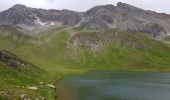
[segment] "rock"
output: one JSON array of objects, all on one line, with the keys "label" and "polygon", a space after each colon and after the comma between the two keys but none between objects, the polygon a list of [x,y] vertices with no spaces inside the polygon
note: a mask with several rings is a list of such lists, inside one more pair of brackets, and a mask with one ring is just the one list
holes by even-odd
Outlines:
[{"label": "rock", "polygon": [[47,84],[48,87],[55,89],[56,87],[52,84]]},{"label": "rock", "polygon": [[41,97],[41,100],[45,100],[45,98],[43,97]]},{"label": "rock", "polygon": [[31,86],[33,87],[28,87],[28,89],[33,90],[37,90],[39,89],[35,86]]},{"label": "rock", "polygon": [[39,100],[40,99],[35,97],[35,100]]},{"label": "rock", "polygon": [[13,54],[9,52],[4,50],[0,50],[0,61],[5,62],[3,63],[7,63],[5,64],[9,66],[9,67],[14,69],[18,71],[26,71],[30,69],[32,67],[30,66],[23,66],[29,62],[26,62],[20,58]]},{"label": "rock", "polygon": [[29,98],[24,98],[24,100],[32,100]]},{"label": "rock", "polygon": [[45,83],[42,82],[38,82],[42,85]]},{"label": "rock", "polygon": [[21,98],[23,98],[27,95],[26,94],[22,94],[21,96],[20,94]]}]

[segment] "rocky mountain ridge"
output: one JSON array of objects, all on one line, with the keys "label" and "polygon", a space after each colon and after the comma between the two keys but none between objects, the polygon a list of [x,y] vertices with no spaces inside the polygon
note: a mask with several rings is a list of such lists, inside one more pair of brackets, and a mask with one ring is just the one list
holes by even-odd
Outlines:
[{"label": "rocky mountain ridge", "polygon": [[170,33],[170,25],[169,27],[170,19],[170,15],[162,13],[158,13],[151,11],[145,10],[132,6],[131,5],[119,2],[116,6],[109,4],[111,5],[107,5],[97,6],[92,8],[86,12],[78,12],[67,10],[55,10],[49,9],[51,10],[40,9],[27,7],[19,4],[15,5],[7,10],[0,12],[0,24],[2,25],[6,25],[18,27],[24,31],[29,32],[35,32],[39,33],[45,30],[52,28],[60,27],[64,26],[71,27],[76,27],[81,29],[82,30],[95,30],[116,29],[120,29],[131,33],[140,32],[144,32],[149,34],[154,37],[158,38],[163,37]]}]

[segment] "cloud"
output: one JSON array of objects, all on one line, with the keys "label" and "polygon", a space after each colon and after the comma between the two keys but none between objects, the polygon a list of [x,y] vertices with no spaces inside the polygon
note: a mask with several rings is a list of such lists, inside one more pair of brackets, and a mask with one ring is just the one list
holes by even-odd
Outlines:
[{"label": "cloud", "polygon": [[138,7],[142,8],[146,10],[150,10],[159,12],[162,13],[160,12],[169,13],[170,15],[170,6],[169,8],[170,4],[170,0],[125,0],[125,2]]},{"label": "cloud", "polygon": [[8,8],[14,4],[15,0],[1,0],[0,3],[0,11],[4,10]]},{"label": "cloud", "polygon": [[26,5],[31,7],[42,8],[46,8],[48,4],[49,6],[50,4],[53,5],[50,1],[49,3],[50,0],[16,0],[18,3]]},{"label": "cloud", "polygon": [[15,4],[22,4],[26,5],[30,7],[42,8],[49,9],[67,9],[77,11],[85,11],[95,6],[100,5],[111,4],[116,5],[117,2],[122,2],[130,4],[147,10],[151,10],[159,12],[169,13],[170,15],[170,7],[169,9],[170,1],[168,0],[0,0],[0,11],[7,9]]},{"label": "cloud", "polygon": [[115,0],[56,0],[54,3],[54,0],[51,1],[53,1],[53,5],[51,6],[52,8],[65,9],[69,9],[79,11],[86,11],[87,9],[91,9],[90,8],[98,5],[111,4],[115,3]]}]

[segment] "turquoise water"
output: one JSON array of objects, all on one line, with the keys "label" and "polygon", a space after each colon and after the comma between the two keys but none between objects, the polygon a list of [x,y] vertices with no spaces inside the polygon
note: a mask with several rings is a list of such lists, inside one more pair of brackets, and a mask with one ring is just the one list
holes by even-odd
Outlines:
[{"label": "turquoise water", "polygon": [[142,72],[121,72],[103,71],[91,71],[91,72],[81,75],[74,75],[66,77],[62,82],[67,87],[76,95],[77,99],[78,100],[170,100],[170,73]]}]

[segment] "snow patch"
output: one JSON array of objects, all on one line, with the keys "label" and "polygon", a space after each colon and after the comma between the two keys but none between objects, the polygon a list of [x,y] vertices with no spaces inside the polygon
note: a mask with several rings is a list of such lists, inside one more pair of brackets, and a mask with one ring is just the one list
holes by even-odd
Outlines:
[{"label": "snow patch", "polygon": [[40,25],[45,26],[54,26],[56,24],[53,22],[42,22],[39,17],[35,14],[32,14],[35,16],[36,20],[34,22]]}]

